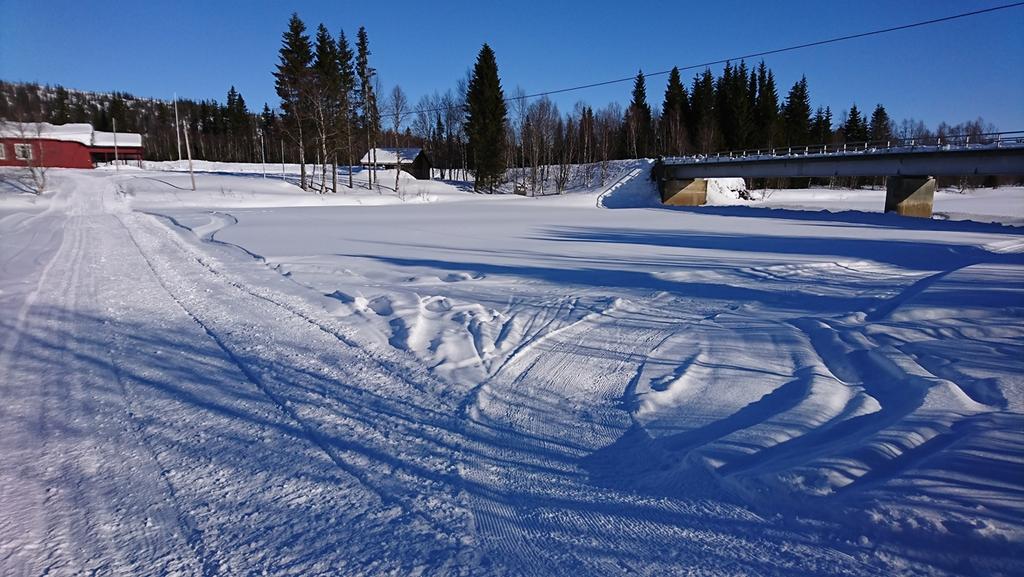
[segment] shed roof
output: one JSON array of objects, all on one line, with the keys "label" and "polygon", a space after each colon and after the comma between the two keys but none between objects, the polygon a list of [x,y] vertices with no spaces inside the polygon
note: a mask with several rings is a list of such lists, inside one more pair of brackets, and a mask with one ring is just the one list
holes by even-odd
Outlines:
[{"label": "shed roof", "polygon": [[[118,132],[116,135],[116,144],[120,147],[142,147],[142,138],[141,134],[133,133],[124,133]],[[92,146],[113,147],[115,143],[115,133],[109,132],[93,131]]]},{"label": "shed roof", "polygon": [[416,157],[422,152],[422,148],[382,148],[378,147],[367,152],[360,161],[360,164],[370,164],[374,162],[372,153],[376,151],[376,164],[412,164]]}]

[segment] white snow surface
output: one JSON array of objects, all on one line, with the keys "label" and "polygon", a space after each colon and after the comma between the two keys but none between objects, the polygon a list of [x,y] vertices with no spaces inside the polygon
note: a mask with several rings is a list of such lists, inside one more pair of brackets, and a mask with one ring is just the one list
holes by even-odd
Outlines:
[{"label": "white snow surface", "polygon": [[[1024,564],[1024,229],[991,222],[910,219],[849,209],[882,207],[872,191],[775,191],[767,201],[730,201],[736,183],[715,184],[716,203],[782,207],[718,206],[660,208],[644,161],[618,164],[607,183],[560,196],[475,195],[458,183],[400,181],[382,170],[380,189],[367,187],[365,171],[339,194],[302,192],[293,171],[264,179],[261,165],[200,165],[195,192],[181,163],[149,164],[146,170],[51,170],[52,193],[36,198],[0,181],[0,575],[1020,575]],[[1001,189],[938,197],[936,209],[965,220],[1017,222],[1023,190]]]}]

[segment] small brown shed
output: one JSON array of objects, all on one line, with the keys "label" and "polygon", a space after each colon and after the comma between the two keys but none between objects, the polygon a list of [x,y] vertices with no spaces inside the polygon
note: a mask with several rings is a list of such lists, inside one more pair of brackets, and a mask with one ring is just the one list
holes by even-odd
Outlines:
[{"label": "small brown shed", "polygon": [[361,166],[369,168],[374,165],[378,168],[393,169],[397,167],[410,174],[415,178],[421,180],[430,180],[432,165],[425,151],[420,148],[375,148],[369,150],[360,161]]}]

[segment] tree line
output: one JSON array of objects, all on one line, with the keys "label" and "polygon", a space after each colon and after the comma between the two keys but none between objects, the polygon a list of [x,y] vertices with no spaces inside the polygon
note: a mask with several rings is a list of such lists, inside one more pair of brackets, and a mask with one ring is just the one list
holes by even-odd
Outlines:
[{"label": "tree line", "polygon": [[[614,102],[596,110],[582,100],[564,114],[549,97],[529,98],[518,86],[507,96],[503,90],[494,51],[485,43],[472,69],[449,90],[425,95],[412,107],[398,83],[385,92],[371,62],[368,32],[359,26],[353,46],[342,29],[335,36],[321,23],[311,37],[298,14],[292,14],[283,35],[273,76],[280,105],[251,112],[241,94],[231,86],[224,101],[183,99],[176,101],[182,130],[188,130],[195,158],[239,162],[287,162],[300,164],[300,186],[323,191],[338,191],[338,166],[354,166],[364,154],[379,147],[426,147],[440,178],[469,180],[471,174],[478,190],[493,191],[506,184],[522,194],[564,189],[582,167],[585,184],[603,184],[608,177],[608,162],[618,159],[709,154],[720,151],[765,150],[823,144],[882,142],[894,139],[994,132],[996,128],[980,119],[954,126],[942,122],[934,132],[915,119],[894,122],[881,103],[866,113],[853,103],[836,118],[830,106],[813,106],[807,77],[797,79],[782,98],[773,71],[762,61],[755,65],[727,63],[717,75],[708,67],[685,84],[677,67],[668,74],[660,106],[651,106],[647,93],[649,77],[638,71],[626,107]],[[122,93],[92,93],[34,84],[0,82],[0,119],[90,122],[99,130],[117,130],[143,133],[148,160],[179,159],[173,102]],[[372,155],[367,177],[371,186],[378,177]],[[347,171],[348,186],[353,186],[352,169]]]}]

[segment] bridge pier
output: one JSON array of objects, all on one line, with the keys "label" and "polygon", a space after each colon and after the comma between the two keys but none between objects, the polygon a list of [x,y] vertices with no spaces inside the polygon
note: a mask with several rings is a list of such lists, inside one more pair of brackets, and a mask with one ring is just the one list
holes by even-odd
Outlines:
[{"label": "bridge pier", "polygon": [[677,206],[699,206],[705,204],[707,199],[707,181],[703,178],[696,178],[692,179],[667,179],[659,181],[659,187],[662,203],[666,205]]},{"label": "bridge pier", "polygon": [[936,188],[936,179],[929,176],[891,176],[886,178],[886,189],[885,212],[895,212],[900,215],[927,218],[931,218],[933,211],[933,201]]}]

